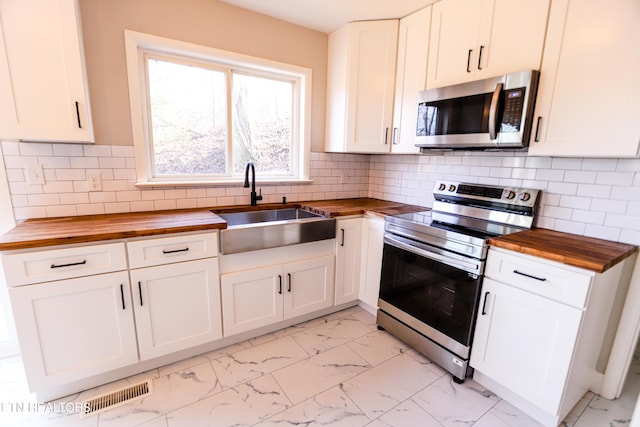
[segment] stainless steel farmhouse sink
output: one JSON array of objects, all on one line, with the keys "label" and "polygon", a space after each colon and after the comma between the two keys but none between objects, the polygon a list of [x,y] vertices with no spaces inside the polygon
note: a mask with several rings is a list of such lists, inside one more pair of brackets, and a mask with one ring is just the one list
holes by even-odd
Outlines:
[{"label": "stainless steel farmhouse sink", "polygon": [[298,208],[286,208],[282,209],[257,210],[228,213],[215,213],[227,222],[228,228],[220,232],[220,253],[225,254],[230,254],[329,239],[335,238],[336,230],[336,220]]}]

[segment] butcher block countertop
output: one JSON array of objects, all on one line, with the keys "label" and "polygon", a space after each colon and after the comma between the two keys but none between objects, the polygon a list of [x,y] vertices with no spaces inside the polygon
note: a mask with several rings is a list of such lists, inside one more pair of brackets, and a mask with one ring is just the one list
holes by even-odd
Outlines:
[{"label": "butcher block countertop", "polygon": [[148,236],[178,232],[199,231],[226,228],[226,222],[221,218],[207,210],[178,210],[174,211],[164,211],[65,217],[34,219],[26,220],[5,234],[0,237],[0,250],[11,250],[33,248],[66,244],[92,242],[115,239]]},{"label": "butcher block countertop", "polygon": [[555,261],[568,265],[586,269],[601,273],[612,267],[621,261],[635,253],[639,249],[635,246],[604,240],[565,233],[541,228],[537,228],[490,239],[489,245]]},{"label": "butcher block countertop", "polygon": [[346,199],[280,204],[263,204],[253,207],[247,205],[196,209],[128,213],[36,219],[26,220],[0,237],[0,251],[25,249],[68,244],[83,243],[126,238],[150,236],[171,233],[224,229],[228,226],[226,222],[214,213],[266,209],[290,208],[301,207],[328,217],[368,214],[381,216],[407,212],[426,210],[427,208],[367,198]]}]

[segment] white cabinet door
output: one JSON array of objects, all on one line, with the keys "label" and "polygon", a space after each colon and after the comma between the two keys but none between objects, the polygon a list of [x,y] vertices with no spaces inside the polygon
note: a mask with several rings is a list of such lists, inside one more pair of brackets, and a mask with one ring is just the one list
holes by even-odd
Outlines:
[{"label": "white cabinet door", "polygon": [[93,136],[81,33],[78,0],[0,0],[0,104],[0,138],[11,138],[38,141],[93,142]]},{"label": "white cabinet door", "polygon": [[381,270],[382,264],[384,229],[384,221],[375,219],[367,219],[363,225],[362,255],[361,262],[361,278],[360,299],[373,308],[377,308],[379,294]]},{"label": "white cabinet door", "polygon": [[535,405],[551,414],[557,414],[561,402],[582,317],[582,311],[497,282],[489,278],[484,278],[482,296],[473,344],[470,365],[478,371]]},{"label": "white cabinet door", "polygon": [[432,88],[461,83],[529,69],[539,69],[545,35],[550,0],[444,0],[434,4],[429,51],[427,87]]},{"label": "white cabinet door", "polygon": [[421,150],[415,145],[418,92],[426,89],[426,79],[431,13],[431,7],[426,7],[400,20],[399,27],[397,60],[396,67],[395,101],[393,116],[392,144],[391,151],[395,153],[417,153]]},{"label": "white cabinet door", "polygon": [[359,296],[360,270],[360,263],[362,239],[362,224],[363,220],[359,218],[353,219],[337,220],[336,252],[336,271],[335,304],[337,305],[358,300]]},{"label": "white cabinet door", "polygon": [[132,270],[131,275],[139,349],[141,360],[149,359],[206,343],[222,337],[222,327],[220,293],[217,259],[213,258]]},{"label": "white cabinet door", "polygon": [[333,306],[335,282],[334,259],[333,254],[283,265],[286,278],[286,292],[284,292],[284,318],[287,319]]},{"label": "white cabinet door", "polygon": [[475,58],[475,72],[474,79],[482,79],[508,73],[526,70],[539,70],[544,45],[550,0],[493,0],[486,1],[482,13],[481,23],[477,46],[478,54]]},{"label": "white cabinet door", "polygon": [[432,88],[471,81],[476,67],[474,59],[478,53],[477,40],[479,29],[482,6],[483,1],[475,0],[444,0],[434,4],[429,49],[429,57],[427,75],[427,87]]},{"label": "white cabinet door", "polygon": [[119,272],[53,282],[9,288],[11,300],[23,358],[30,388],[38,390],[79,380],[135,363],[138,359],[132,304],[127,273]]},{"label": "white cabinet door", "polygon": [[371,153],[389,152],[392,138],[392,123],[398,28],[398,20],[354,22],[329,35],[327,90],[327,151]]},{"label": "white cabinet door", "polygon": [[222,309],[224,337],[271,324],[283,319],[283,295],[285,283],[283,275],[284,274],[282,264],[268,267],[221,275]]},{"label": "white cabinet door", "polygon": [[635,41],[640,40],[640,3],[636,0],[621,0],[614,3],[603,1],[554,0],[551,9],[543,59],[535,115],[538,126],[532,133],[529,154],[539,156],[608,157],[634,157],[638,155],[640,139],[640,52]]}]

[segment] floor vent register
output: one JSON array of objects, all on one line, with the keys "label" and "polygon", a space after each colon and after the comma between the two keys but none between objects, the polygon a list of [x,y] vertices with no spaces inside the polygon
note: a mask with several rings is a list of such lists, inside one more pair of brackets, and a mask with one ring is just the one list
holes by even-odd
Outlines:
[{"label": "floor vent register", "polygon": [[141,399],[152,394],[152,382],[149,380],[93,398],[85,402],[84,401],[81,417],[84,417],[97,414],[131,402],[137,400]]}]

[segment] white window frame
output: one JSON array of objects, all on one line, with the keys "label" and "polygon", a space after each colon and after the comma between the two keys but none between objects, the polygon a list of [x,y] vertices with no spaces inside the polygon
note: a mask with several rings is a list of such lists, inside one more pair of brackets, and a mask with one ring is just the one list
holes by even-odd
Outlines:
[{"label": "white window frame", "polygon": [[297,174],[291,178],[267,177],[258,180],[262,183],[309,183],[310,151],[311,87],[311,69],[181,41],[133,31],[124,30],[125,47],[136,169],[137,187],[178,186],[189,186],[240,183],[244,180],[232,175],[218,177],[193,175],[160,177],[154,176],[153,166],[147,91],[145,53],[189,59],[195,61],[230,66],[240,71],[249,70],[254,76],[258,74],[288,76],[297,82],[294,86],[294,102],[300,106],[299,120],[294,121],[292,131],[297,133],[297,138],[293,137],[293,145],[298,138],[298,145],[292,148],[292,159],[297,159]]}]

